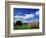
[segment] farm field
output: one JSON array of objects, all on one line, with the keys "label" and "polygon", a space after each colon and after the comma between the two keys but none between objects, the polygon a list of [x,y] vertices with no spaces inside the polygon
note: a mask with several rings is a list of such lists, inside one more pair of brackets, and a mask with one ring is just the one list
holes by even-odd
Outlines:
[{"label": "farm field", "polygon": [[14,25],[14,30],[18,30],[25,29],[40,29],[38,28],[40,27],[35,25],[33,28],[31,24],[30,26],[30,28],[28,24],[23,24],[21,25]]}]

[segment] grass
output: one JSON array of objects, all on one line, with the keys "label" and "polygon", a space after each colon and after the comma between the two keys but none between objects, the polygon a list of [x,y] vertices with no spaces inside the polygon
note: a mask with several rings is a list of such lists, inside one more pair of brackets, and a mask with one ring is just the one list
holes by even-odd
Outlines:
[{"label": "grass", "polygon": [[30,26],[29,28],[29,25],[25,24],[24,24],[20,26],[18,25],[14,25],[14,30],[18,30],[25,29],[38,29],[40,27],[36,26],[34,27]]}]

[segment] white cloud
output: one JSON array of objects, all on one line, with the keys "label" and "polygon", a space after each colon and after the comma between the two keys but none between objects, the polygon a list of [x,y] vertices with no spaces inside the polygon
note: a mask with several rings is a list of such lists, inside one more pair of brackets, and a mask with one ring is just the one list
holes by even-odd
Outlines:
[{"label": "white cloud", "polygon": [[24,18],[24,16],[20,16],[16,15],[18,16],[14,16],[14,18]]},{"label": "white cloud", "polygon": [[16,18],[24,18],[22,19],[33,18],[34,16],[34,14],[25,14],[25,16],[20,16],[18,15],[13,17]]},{"label": "white cloud", "polygon": [[38,11],[34,14],[38,16],[39,15],[39,11]]},{"label": "white cloud", "polygon": [[30,16],[30,18],[34,17],[34,14],[26,14],[26,17],[29,18]]}]

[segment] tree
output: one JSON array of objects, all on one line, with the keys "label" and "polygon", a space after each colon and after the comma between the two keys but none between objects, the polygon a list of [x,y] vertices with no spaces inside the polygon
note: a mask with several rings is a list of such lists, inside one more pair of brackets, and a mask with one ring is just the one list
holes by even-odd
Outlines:
[{"label": "tree", "polygon": [[16,25],[20,25],[21,27],[22,23],[21,21],[20,21],[16,21]]}]

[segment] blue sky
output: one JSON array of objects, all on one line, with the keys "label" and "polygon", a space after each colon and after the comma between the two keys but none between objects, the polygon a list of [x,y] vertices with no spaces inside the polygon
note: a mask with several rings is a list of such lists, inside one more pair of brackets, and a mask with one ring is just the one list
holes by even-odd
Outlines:
[{"label": "blue sky", "polygon": [[28,22],[26,23],[31,22],[33,21],[31,20],[39,21],[39,9],[29,8],[15,8],[13,9],[14,11],[14,16],[13,14],[14,18],[14,22],[18,21],[22,21],[24,23]]}]

